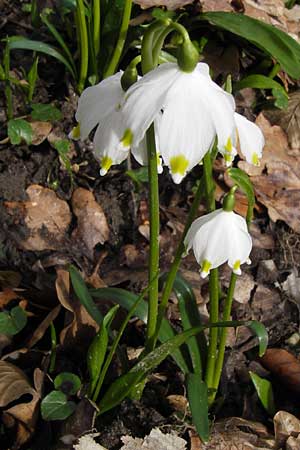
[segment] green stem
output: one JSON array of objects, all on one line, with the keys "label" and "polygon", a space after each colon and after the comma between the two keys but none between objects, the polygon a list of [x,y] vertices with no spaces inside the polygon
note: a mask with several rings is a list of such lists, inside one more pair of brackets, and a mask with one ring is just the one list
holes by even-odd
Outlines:
[{"label": "green stem", "polygon": [[78,88],[79,93],[83,92],[88,71],[88,47],[89,49],[88,42],[88,36],[86,20],[83,0],[77,0],[77,15],[79,27],[80,51],[81,61]]},{"label": "green stem", "polygon": [[153,51],[154,45],[156,46],[160,36],[164,33],[166,27],[170,25],[171,21],[168,19],[164,20],[158,20],[148,27],[143,37],[143,42],[141,51],[142,59],[142,68],[143,74],[145,74],[152,70],[156,66],[158,61],[155,66],[153,55]]},{"label": "green stem", "polygon": [[203,179],[201,179],[198,187],[190,210],[188,216],[186,224],[180,241],[176,251],[175,256],[173,261],[165,283],[158,311],[157,327],[156,332],[156,340],[158,335],[168,302],[173,286],[181,261],[182,256],[185,250],[184,244],[184,240],[187,233],[197,213],[202,196],[203,198],[204,190]]},{"label": "green stem", "polygon": [[[224,359],[226,343],[227,332],[227,328],[222,328],[220,336],[219,349],[215,367],[215,371],[214,376],[212,387],[213,387],[213,391],[210,398],[211,403],[213,402],[218,389],[222,371]],[[236,274],[232,273],[226,299],[225,302],[222,320],[222,322],[230,320],[231,311],[234,292],[235,287],[237,278]]]},{"label": "green stem", "polygon": [[50,325],[51,341],[51,352],[49,368],[49,373],[51,373],[54,371],[55,367],[56,357],[57,339],[56,330],[52,321]]},{"label": "green stem", "polygon": [[[156,277],[159,271],[159,228],[160,224],[159,219],[159,191],[158,184],[157,161],[157,156],[155,142],[154,124],[152,124],[147,132],[148,171],[149,179],[149,198],[150,220],[150,241],[149,264],[148,274],[150,289],[149,288],[148,309],[147,329],[146,350],[148,353],[154,349],[156,341],[156,330],[158,307],[158,279]],[[154,280],[152,284],[150,280]]]},{"label": "green stem", "polygon": [[[210,152],[207,152],[203,160],[203,165],[205,184],[207,208],[210,213],[216,209],[214,193],[215,187],[213,179],[213,166]],[[209,335],[209,343],[207,363],[206,374],[205,379],[208,389],[212,387],[214,375],[216,356],[218,341],[218,328],[211,328]],[[219,316],[219,290],[218,269],[211,269],[209,277],[210,309],[210,323],[218,322]]]},{"label": "green stem", "polygon": [[132,0],[125,0],[125,4],[123,14],[122,22],[121,26],[118,40],[112,57],[108,67],[105,72],[104,77],[105,78],[114,74],[118,65],[124,46],[127,34],[131,14],[132,4]]},{"label": "green stem", "polygon": [[96,61],[98,57],[100,52],[100,31],[101,23],[100,18],[101,20],[101,0],[93,0],[93,40],[94,52]]}]

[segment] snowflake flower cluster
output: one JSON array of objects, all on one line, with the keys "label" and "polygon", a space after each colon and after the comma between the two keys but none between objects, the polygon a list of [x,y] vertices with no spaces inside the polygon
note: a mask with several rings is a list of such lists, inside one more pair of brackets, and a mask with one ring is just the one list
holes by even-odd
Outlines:
[{"label": "snowflake flower cluster", "polygon": [[[71,134],[72,139],[86,139],[92,130],[96,128],[94,139],[94,154],[100,161],[101,168],[100,174],[105,175],[112,165],[120,163],[126,159],[130,151],[140,165],[147,165],[146,131],[154,122],[158,173],[162,172],[162,165],[168,166],[174,182],[178,184],[192,168],[201,162],[206,153],[210,151],[217,139],[217,148],[224,158],[227,166],[231,164],[237,153],[237,145],[239,141],[241,151],[247,162],[258,165],[261,157],[264,144],[264,137],[259,127],[235,111],[235,102],[233,96],[222,89],[210,77],[208,64],[198,63],[193,71],[185,72],[175,63],[164,63],[142,77],[125,92],[121,85],[122,71],[85,90],[80,97],[76,114],[78,125]],[[201,267],[201,276],[205,277],[211,269],[217,267],[227,261],[236,274],[240,274],[240,265],[248,261],[252,243],[245,220],[233,212],[220,209],[195,220],[185,239],[186,250],[193,248],[195,256]]]}]

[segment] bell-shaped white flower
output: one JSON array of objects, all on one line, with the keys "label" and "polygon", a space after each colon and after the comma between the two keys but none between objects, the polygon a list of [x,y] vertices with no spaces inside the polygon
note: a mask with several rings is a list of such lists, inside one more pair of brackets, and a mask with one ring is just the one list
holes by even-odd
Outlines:
[{"label": "bell-shaped white flower", "polygon": [[262,157],[262,153],[265,142],[263,134],[260,128],[254,123],[250,121],[245,117],[237,113],[234,113],[235,129],[230,142],[230,145],[223,149],[222,153],[224,157],[227,166],[230,166],[233,160],[237,153],[236,146],[239,141],[241,152],[245,157],[247,162],[258,166],[260,162],[260,158]]},{"label": "bell-shaped white flower", "polygon": [[262,153],[265,142],[264,136],[260,128],[254,123],[250,121],[245,117],[237,113],[233,116],[235,117],[236,128],[242,154],[245,156],[247,162],[255,165],[259,165],[259,161],[262,157]]},{"label": "bell-shaped white flower", "polygon": [[206,152],[210,149],[216,136],[218,137],[218,145],[221,150],[231,144],[231,137],[235,126],[234,121],[234,112],[235,104],[232,96],[224,91],[210,78],[208,65],[200,62],[192,72],[183,72],[176,63],[165,63],[145,75],[127,91],[123,108],[127,133],[129,129],[134,143],[140,142],[149,126],[160,111],[163,111],[159,128],[159,149],[164,162],[170,169],[174,182],[179,183],[189,170],[201,161]]},{"label": "bell-shaped white flower", "polygon": [[192,224],[185,238],[184,242],[187,253],[192,247],[196,259],[201,267],[201,277],[205,278],[211,269],[216,268],[226,262],[232,268],[234,273],[241,274],[240,265],[249,262],[249,257],[252,247],[252,242],[251,237],[248,232],[245,219],[232,211],[225,211],[221,208],[213,212],[196,219]]},{"label": "bell-shaped white flower", "polygon": [[[123,112],[121,107],[124,102],[125,93],[122,88],[121,83],[122,72],[121,71],[116,74],[103,80],[99,84],[86,88],[79,98],[77,111],[75,117],[79,125],[73,129],[69,136],[74,139],[86,139],[91,131],[97,126],[94,137],[93,143],[94,147],[93,151],[101,166],[100,174],[105,175],[112,165],[119,164],[127,158],[131,146],[132,148],[132,153],[137,161],[142,165],[147,165],[146,142],[139,142],[132,146],[132,135],[129,129],[126,130]],[[162,172],[161,160],[158,158],[158,171]],[[158,120],[155,125],[158,126]]]}]

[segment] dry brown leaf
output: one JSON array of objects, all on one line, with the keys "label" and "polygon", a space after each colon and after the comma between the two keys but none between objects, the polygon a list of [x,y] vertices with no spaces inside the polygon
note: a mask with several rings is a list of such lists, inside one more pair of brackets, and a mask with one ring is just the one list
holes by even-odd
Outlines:
[{"label": "dry brown leaf", "polygon": [[124,444],[121,448],[121,450],[170,450],[168,449],[177,450],[185,450],[187,444],[185,440],[177,436],[175,433],[171,434],[172,433],[164,434],[157,428],[151,430],[150,434],[143,439],[137,438],[133,438],[127,435],[122,437],[121,440]]},{"label": "dry brown leaf", "polygon": [[58,305],[52,310],[38,326],[35,330],[26,346],[29,348],[33,347],[41,338],[42,338],[52,322],[55,320],[58,315],[62,306]]},{"label": "dry brown leaf", "polygon": [[70,312],[71,320],[60,333],[60,342],[62,345],[70,347],[79,346],[87,347],[88,343],[98,330],[99,328],[98,324],[93,320],[86,310],[77,299],[72,298],[70,294],[70,284],[69,273],[62,269],[57,269],[56,289],[58,298],[61,304]]},{"label": "dry brown leaf", "polygon": [[262,423],[251,421],[236,417],[228,418],[214,424],[212,429],[209,444],[203,444],[195,434],[191,433],[191,450],[213,450],[217,449],[224,450],[259,450],[274,449],[274,441],[269,435],[266,427]]},{"label": "dry brown leaf", "polygon": [[300,446],[300,436],[297,438],[291,436],[287,439],[286,444],[286,450],[299,450]]},{"label": "dry brown leaf", "polygon": [[102,244],[108,240],[109,236],[109,229],[106,217],[101,206],[96,201],[92,192],[82,188],[77,188],[73,194],[72,199],[72,205],[74,213],[77,217],[78,225],[72,235],[73,238],[82,240],[90,252],[92,252],[94,248],[98,243]]},{"label": "dry brown leaf", "polygon": [[134,4],[135,3],[139,5],[144,9],[146,9],[152,7],[163,6],[167,8],[169,10],[175,10],[182,7],[187,5],[193,3],[194,0],[134,0]]},{"label": "dry brown leaf", "polygon": [[[71,221],[71,214],[68,204],[64,201],[58,198],[54,191],[39,185],[31,185],[25,190],[30,200],[23,202],[6,202],[5,204],[9,213],[15,217],[16,221],[24,221],[26,225],[29,236],[20,242],[21,246],[25,249],[34,251],[51,250],[56,249],[61,247],[61,242],[65,237],[66,233]],[[25,232],[20,230],[23,234]]]},{"label": "dry brown leaf", "polygon": [[273,421],[274,421],[275,436],[276,444],[276,448],[280,448],[285,445],[286,441],[290,436],[297,437],[300,432],[300,420],[291,414],[285,411],[278,411],[274,417]]},{"label": "dry brown leaf", "polygon": [[273,374],[279,378],[288,388],[296,392],[300,393],[300,364],[299,360],[285,349],[272,348],[267,350],[265,354],[260,360],[261,364],[268,370]]},{"label": "dry brown leaf", "polygon": [[35,390],[33,389],[24,373],[24,372],[17,367],[5,361],[0,361],[0,407],[5,407],[10,403],[16,400],[25,394],[35,394]]},{"label": "dry brown leaf", "polygon": [[266,117],[270,119],[271,123],[281,126],[287,135],[290,146],[294,149],[300,149],[300,92],[299,90],[289,94],[288,108],[283,110],[276,109],[268,111],[266,111]]},{"label": "dry brown leaf", "polygon": [[181,395],[168,395],[167,398],[168,402],[172,408],[176,411],[179,411],[183,413],[186,413],[188,408],[188,403],[187,398]]},{"label": "dry brown leaf", "polygon": [[41,390],[44,374],[37,368],[34,373],[36,390],[31,386],[25,374],[17,367],[5,361],[0,361],[0,406],[3,407],[16,400],[25,394],[32,394],[32,400],[26,403],[20,403],[8,409],[4,410],[2,416],[4,425],[9,428],[16,427],[16,435],[13,447],[13,449],[17,450],[26,442],[27,442],[33,433],[38,416],[38,408],[41,395]]},{"label": "dry brown leaf", "polygon": [[278,220],[284,220],[295,232],[300,232],[300,209],[298,206],[300,202],[300,150],[296,152],[289,149],[287,138],[283,130],[278,126],[271,126],[268,120],[261,113],[256,121],[262,130],[265,136],[266,142],[260,167],[255,167],[244,161],[240,161],[238,165],[243,170],[249,175],[254,186],[257,199],[268,208],[268,212],[271,219],[275,222]]},{"label": "dry brown leaf", "polygon": [[30,123],[32,130],[33,136],[32,141],[32,145],[38,146],[39,145],[47,138],[52,129],[52,124],[49,122],[47,122],[35,121]]}]

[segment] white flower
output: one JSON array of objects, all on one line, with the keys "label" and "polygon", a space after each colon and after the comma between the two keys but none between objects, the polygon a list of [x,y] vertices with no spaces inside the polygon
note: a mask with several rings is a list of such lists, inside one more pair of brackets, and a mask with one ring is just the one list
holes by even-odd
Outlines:
[{"label": "white flower", "polygon": [[222,151],[224,157],[227,165],[231,165],[232,162],[237,153],[236,149],[237,141],[239,141],[242,154],[245,156],[247,162],[258,166],[260,158],[262,157],[262,153],[265,142],[263,134],[260,128],[254,123],[250,121],[245,117],[237,113],[234,113],[234,118],[236,127],[232,136],[231,141],[231,145]]},{"label": "white flower", "polygon": [[219,267],[223,263],[228,262],[228,265],[232,268],[234,273],[241,274],[240,265],[250,261],[249,256],[252,246],[252,242],[251,237],[248,232],[246,222],[244,218],[234,213],[233,211],[230,212],[219,209],[213,212],[196,219],[192,224],[187,234],[184,242],[187,252],[193,247],[194,254],[197,261],[201,267],[201,277],[206,277],[211,269]]},{"label": "white flower", "polygon": [[201,63],[197,64],[193,72],[182,72],[176,63],[165,63],[145,75],[127,91],[123,108],[127,132],[130,132],[134,144],[140,142],[152,122],[159,112],[163,111],[159,128],[159,150],[164,162],[169,168],[175,183],[179,183],[192,168],[201,161],[206,152],[210,149],[217,135],[219,149],[225,152],[227,147],[231,145],[231,137],[235,128],[234,117],[235,104],[232,96],[224,91],[210,78],[208,65]]},{"label": "white flower", "polygon": [[[85,140],[91,131],[97,126],[93,141],[94,147],[93,151],[95,155],[100,161],[101,168],[100,174],[105,175],[112,165],[121,163],[127,158],[130,147],[135,158],[141,165],[147,165],[147,150],[145,142],[139,142],[132,145],[132,136],[129,130],[125,130],[124,116],[121,107],[124,100],[125,93],[121,86],[122,71],[105,79],[97,85],[89,87],[85,89],[79,99],[77,111],[75,116],[79,125],[70,133],[70,138]],[[162,171],[161,161],[158,157],[158,172]]]}]

